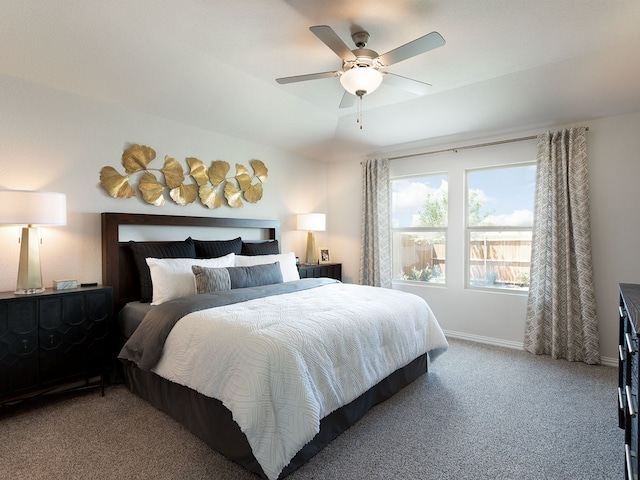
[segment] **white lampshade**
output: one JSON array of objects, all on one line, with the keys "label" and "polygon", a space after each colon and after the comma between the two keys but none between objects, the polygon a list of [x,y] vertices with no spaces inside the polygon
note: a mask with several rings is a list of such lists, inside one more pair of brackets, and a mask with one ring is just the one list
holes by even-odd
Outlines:
[{"label": "white lampshade", "polygon": [[46,192],[9,190],[7,191],[0,191],[0,224],[25,225],[66,225],[66,195],[60,193]]},{"label": "white lampshade", "polygon": [[372,93],[374,91],[380,86],[383,78],[382,73],[376,69],[371,67],[354,67],[346,71],[340,76],[340,81],[343,87],[351,94],[360,96]]},{"label": "white lampshade", "polygon": [[326,227],[326,215],[319,213],[310,213],[306,214],[301,214],[297,215],[297,230],[314,231],[325,231]]},{"label": "white lampshade", "polygon": [[40,262],[39,238],[38,229],[33,225],[66,225],[66,195],[58,193],[30,191],[13,191],[0,191],[0,224],[25,225],[22,229],[20,253],[16,294],[32,294],[44,291]]}]

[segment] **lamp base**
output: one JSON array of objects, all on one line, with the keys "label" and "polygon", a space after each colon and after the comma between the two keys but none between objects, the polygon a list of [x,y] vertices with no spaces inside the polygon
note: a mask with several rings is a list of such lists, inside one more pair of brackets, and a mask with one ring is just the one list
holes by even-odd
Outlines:
[{"label": "lamp base", "polygon": [[44,291],[41,272],[38,229],[30,226],[22,229],[20,255],[17,284],[15,294],[30,294],[39,293]]},{"label": "lamp base", "polygon": [[313,230],[308,232],[307,240],[306,263],[310,265],[319,263],[318,261],[315,244],[315,236]]},{"label": "lamp base", "polygon": [[16,295],[28,295],[32,294],[41,293],[45,291],[45,287],[40,287],[38,288],[17,289],[14,293]]}]

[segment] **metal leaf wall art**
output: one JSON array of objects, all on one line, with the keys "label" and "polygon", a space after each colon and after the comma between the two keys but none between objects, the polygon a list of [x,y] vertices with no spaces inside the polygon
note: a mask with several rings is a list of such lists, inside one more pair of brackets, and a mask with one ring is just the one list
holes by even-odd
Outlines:
[{"label": "metal leaf wall art", "polygon": [[[106,166],[100,170],[100,184],[113,198],[128,198],[136,196],[137,192],[130,184],[131,176],[142,173],[137,186],[144,201],[152,205],[161,206],[165,204],[165,189],[168,189],[169,196],[176,204],[187,205],[199,198],[201,203],[211,209],[218,208],[225,203],[234,208],[244,207],[243,200],[250,203],[257,203],[263,196],[263,186],[268,180],[268,169],[261,160],[252,159],[249,163],[253,171],[252,175],[244,165],[236,164],[235,176],[228,177],[231,167],[226,161],[216,160],[207,168],[202,160],[192,157],[186,158],[188,169],[186,173],[180,163],[172,157],[165,156],[164,166],[160,169],[149,168],[149,164],[156,158],[156,151],[150,147],[135,144],[123,152],[122,163],[126,174],[122,175],[114,167]],[[193,181],[187,181],[190,176]]]}]

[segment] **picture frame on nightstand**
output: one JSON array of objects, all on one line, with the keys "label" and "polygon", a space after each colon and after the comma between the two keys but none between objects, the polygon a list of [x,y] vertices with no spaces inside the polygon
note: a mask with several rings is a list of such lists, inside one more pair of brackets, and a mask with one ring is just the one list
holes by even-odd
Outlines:
[{"label": "picture frame on nightstand", "polygon": [[331,263],[330,256],[330,252],[328,248],[324,247],[323,247],[319,249],[319,253],[318,257],[320,265],[321,264],[327,264]]}]

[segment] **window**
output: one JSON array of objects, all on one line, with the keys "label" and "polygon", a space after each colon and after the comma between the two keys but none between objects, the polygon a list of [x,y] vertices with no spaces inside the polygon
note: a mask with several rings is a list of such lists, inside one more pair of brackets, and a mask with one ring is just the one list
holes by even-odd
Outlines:
[{"label": "window", "polygon": [[467,285],[471,287],[508,289],[524,291],[528,290],[531,254],[531,246],[536,169],[535,164],[520,164],[516,166],[474,170],[468,170],[466,176],[467,254]]},{"label": "window", "polygon": [[392,180],[392,209],[393,279],[432,283],[444,283],[446,270],[446,244],[448,220],[448,174],[435,174],[422,176],[396,179]]}]

